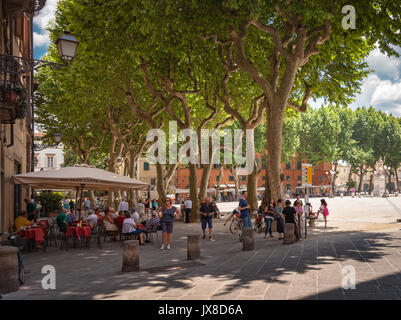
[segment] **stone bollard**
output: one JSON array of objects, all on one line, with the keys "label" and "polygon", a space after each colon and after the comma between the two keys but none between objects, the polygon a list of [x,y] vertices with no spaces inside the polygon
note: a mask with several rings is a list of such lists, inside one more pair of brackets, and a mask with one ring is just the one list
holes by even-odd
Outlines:
[{"label": "stone bollard", "polygon": [[295,242],[296,241],[295,236],[295,224],[293,223],[285,223],[284,228],[284,237],[283,244],[291,244]]},{"label": "stone bollard", "polygon": [[124,241],[123,246],[123,259],[122,272],[127,272],[140,271],[139,258],[139,241],[137,240],[127,240],[129,241]]},{"label": "stone bollard", "polygon": [[195,260],[200,258],[200,235],[187,235],[187,260]]},{"label": "stone bollard", "polygon": [[310,218],[309,221],[309,227],[314,227],[315,225],[315,218]]},{"label": "stone bollard", "polygon": [[254,228],[244,228],[242,233],[243,251],[250,251],[255,249]]},{"label": "stone bollard", "polygon": [[18,250],[16,247],[6,246],[0,246],[0,294],[5,294],[14,291],[18,290],[19,285],[18,274],[18,261],[17,254]]}]

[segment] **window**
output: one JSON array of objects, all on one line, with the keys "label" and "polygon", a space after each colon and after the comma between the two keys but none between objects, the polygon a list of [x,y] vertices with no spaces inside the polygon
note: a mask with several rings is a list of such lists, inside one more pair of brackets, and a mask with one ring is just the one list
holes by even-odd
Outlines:
[{"label": "window", "polygon": [[262,181],[265,181],[266,180],[266,176],[262,176]]},{"label": "window", "polygon": [[302,176],[298,176],[297,179],[299,181],[303,180],[302,179]]},{"label": "window", "polygon": [[149,169],[150,171],[150,166],[148,162],[144,162],[144,170],[148,171]]},{"label": "window", "polygon": [[216,182],[218,182],[220,177],[220,175],[216,175]]},{"label": "window", "polygon": [[47,155],[47,167],[49,168],[53,168],[54,166],[54,155]]},{"label": "window", "polygon": [[246,176],[241,176],[241,181],[246,181]]},{"label": "window", "polygon": [[37,153],[34,157],[34,166],[37,167],[39,162],[39,159]]},{"label": "window", "polygon": [[284,167],[288,170],[291,169],[291,164],[289,161],[287,164],[286,162],[286,167]]},{"label": "window", "polygon": [[229,181],[234,181],[234,176],[229,176]]},{"label": "window", "polygon": [[151,182],[149,182],[153,185],[157,184],[156,183],[156,179],[155,178],[151,178]]},{"label": "window", "polygon": [[262,169],[266,169],[266,158],[262,158],[261,161],[261,167]]},{"label": "window", "polygon": [[302,162],[299,162],[298,160],[297,165],[297,169],[300,170],[302,169]]},{"label": "window", "polygon": [[290,176],[286,176],[286,180],[289,181],[291,180],[291,177]]}]

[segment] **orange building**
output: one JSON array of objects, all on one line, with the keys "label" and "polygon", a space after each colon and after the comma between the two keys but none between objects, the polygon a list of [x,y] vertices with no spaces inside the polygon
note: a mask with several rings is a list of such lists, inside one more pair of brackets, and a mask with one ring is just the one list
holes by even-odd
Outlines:
[{"label": "orange building", "polygon": [[[299,161],[296,158],[287,163],[282,163],[282,165],[284,176],[283,187],[285,192],[289,191],[292,194],[304,192],[299,188],[302,184],[302,163],[309,163],[305,160]],[[313,177],[312,183],[314,187],[309,189],[308,193],[319,193],[321,192],[320,188],[323,187],[326,191],[328,185],[331,185],[331,177],[332,163],[320,163],[316,166],[313,166]],[[175,176],[175,187],[181,189],[189,189],[189,168],[185,166],[180,166],[177,170]],[[257,153],[256,158],[257,165],[260,170],[258,182],[258,188],[265,187],[266,173],[265,163],[266,163],[264,156]],[[229,168],[224,168],[221,182],[221,186],[229,185],[229,187],[233,187],[235,183],[235,179]],[[215,188],[221,171],[220,169],[220,165],[213,165],[209,180],[208,188]],[[239,187],[246,187],[247,183],[247,176],[241,175],[239,177]],[[197,168],[198,186],[199,187],[202,174],[202,165],[197,164]]]}]

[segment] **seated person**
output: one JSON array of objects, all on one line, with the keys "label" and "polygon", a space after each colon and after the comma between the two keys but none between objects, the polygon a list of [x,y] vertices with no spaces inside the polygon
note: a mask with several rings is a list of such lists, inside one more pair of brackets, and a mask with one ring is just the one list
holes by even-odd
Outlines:
[{"label": "seated person", "polygon": [[105,228],[108,233],[112,233],[112,240],[116,240],[116,235],[119,230],[119,229],[115,223],[111,212],[107,207],[105,210],[104,222]]},{"label": "seated person", "polygon": [[[72,224],[70,223],[77,220],[77,218],[74,214],[74,208],[71,208],[69,213],[67,214],[68,224]],[[63,211],[65,210],[67,209],[63,209]]]},{"label": "seated person", "polygon": [[122,227],[122,233],[130,235],[138,234],[139,238],[140,245],[144,245],[142,230],[138,229],[134,219],[132,219],[132,214],[129,212],[127,212],[125,216],[126,217],[124,220]]},{"label": "seated person", "polygon": [[62,232],[66,232],[68,228],[68,219],[66,214],[66,210],[64,209],[63,208],[63,212],[58,215],[56,219],[56,221],[57,225]]},{"label": "seated person", "polygon": [[153,230],[153,229],[157,230],[157,226],[159,225],[160,220],[156,212],[152,212],[152,218],[147,222],[146,227],[144,231],[146,234],[146,241],[144,242],[150,242],[150,234]]},{"label": "seated person", "polygon": [[15,219],[15,227],[16,231],[20,231],[19,230],[24,228],[27,226],[31,226],[29,225],[33,224],[33,221],[29,221],[27,218],[27,213],[26,211],[22,211],[20,214],[20,216]]},{"label": "seated person", "polygon": [[116,219],[115,217],[115,223],[117,226],[120,232],[121,232],[123,223],[125,219],[125,216],[123,211],[121,211],[120,210],[119,215]]},{"label": "seated person", "polygon": [[132,216],[136,224],[139,224],[140,222],[140,217],[138,213],[135,208],[131,208],[131,210]]},{"label": "seated person", "polygon": [[95,210],[95,214],[96,214],[98,220],[98,224],[99,224],[103,221],[104,217],[105,216],[101,215],[100,210],[101,209],[97,207]]},{"label": "seated person", "polygon": [[98,221],[98,217],[93,210],[89,210],[88,212],[89,214],[87,220],[90,225],[92,228],[97,225]]}]

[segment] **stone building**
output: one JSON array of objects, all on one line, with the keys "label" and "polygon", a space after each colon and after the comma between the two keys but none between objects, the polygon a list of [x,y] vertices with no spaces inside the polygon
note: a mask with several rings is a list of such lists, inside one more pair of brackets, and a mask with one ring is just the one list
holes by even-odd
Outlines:
[{"label": "stone building", "polygon": [[12,184],[11,177],[15,174],[33,171],[33,109],[31,100],[33,89],[33,72],[31,66],[33,55],[33,17],[45,4],[46,0],[1,0],[0,11],[0,65],[0,228],[1,232],[12,230],[15,218],[24,207],[23,199],[31,194],[29,188]]}]

